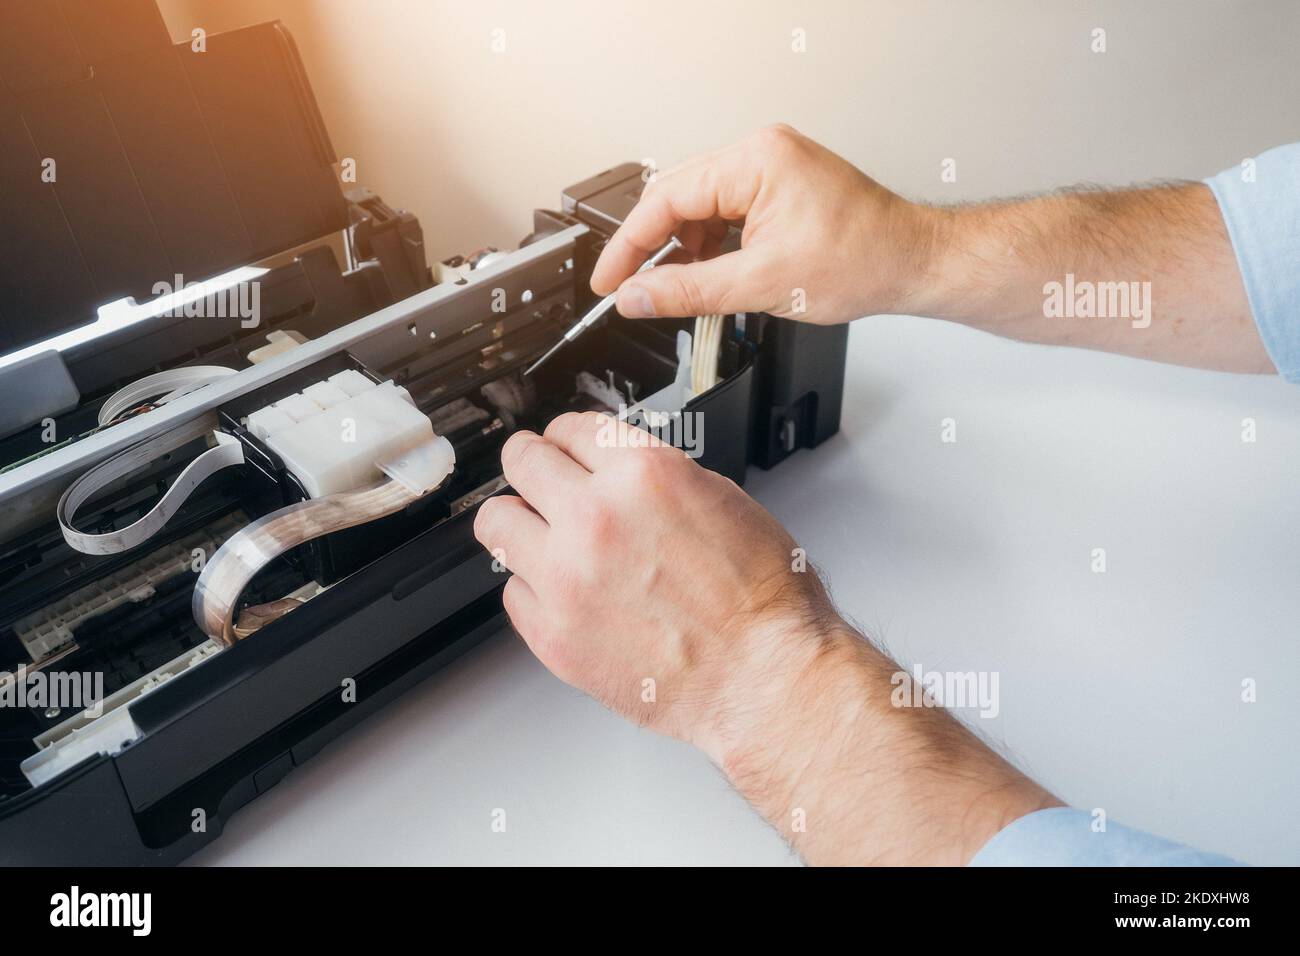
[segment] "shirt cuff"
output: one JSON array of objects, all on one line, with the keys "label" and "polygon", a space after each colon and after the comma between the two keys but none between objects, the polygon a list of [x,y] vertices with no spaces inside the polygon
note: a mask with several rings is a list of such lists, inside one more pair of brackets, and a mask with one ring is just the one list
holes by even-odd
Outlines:
[{"label": "shirt cuff", "polygon": [[1034,812],[1016,820],[996,834],[969,862],[973,866],[1242,866],[1230,858],[1200,851],[1114,823],[1106,823],[1104,830],[1094,829],[1094,814],[1072,808],[1058,807]]},{"label": "shirt cuff", "polygon": [[1291,383],[1300,382],[1300,142],[1273,149],[1204,181],[1214,194],[1229,233],[1254,319],[1266,350],[1282,377]]}]

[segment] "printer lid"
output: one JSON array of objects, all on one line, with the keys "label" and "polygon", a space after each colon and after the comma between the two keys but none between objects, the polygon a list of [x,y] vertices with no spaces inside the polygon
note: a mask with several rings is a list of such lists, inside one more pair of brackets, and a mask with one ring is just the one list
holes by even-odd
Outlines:
[{"label": "printer lid", "polygon": [[0,194],[4,217],[0,233],[0,356],[95,321],[99,307],[124,298],[152,299],[156,283],[200,282],[348,227],[348,210],[333,165],[337,161],[295,45],[281,23],[271,22],[173,45],[154,0],[46,0],[0,5]]}]

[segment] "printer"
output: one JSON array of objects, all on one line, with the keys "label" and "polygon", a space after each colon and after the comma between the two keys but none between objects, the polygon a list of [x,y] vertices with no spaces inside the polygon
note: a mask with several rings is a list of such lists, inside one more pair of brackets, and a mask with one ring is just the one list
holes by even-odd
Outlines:
[{"label": "printer", "polygon": [[646,178],[640,164],[619,165],[562,190],[555,210],[537,210],[516,249],[427,255],[420,223],[355,182],[352,163],[336,156],[290,33],[273,22],[173,44],[152,0],[53,0],[0,7],[0,198],[5,214],[0,261],[0,864],[175,864],[218,836],[229,817],[358,721],[502,626],[503,568],[472,537],[473,515],[482,500],[505,490],[499,452],[508,435],[577,409],[625,417],[741,484],[751,463],[765,469],[835,433],[840,415],[847,332],[756,314],[602,321],[530,376],[522,375],[595,301],[588,278],[602,247],[635,203]]}]

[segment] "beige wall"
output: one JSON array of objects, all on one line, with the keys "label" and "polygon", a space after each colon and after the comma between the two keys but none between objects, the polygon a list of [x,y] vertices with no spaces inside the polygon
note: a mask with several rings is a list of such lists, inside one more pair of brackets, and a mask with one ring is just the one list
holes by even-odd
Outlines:
[{"label": "beige wall", "polygon": [[[1296,59],[1300,4],[1290,0],[877,0],[826,2],[711,0],[558,0],[546,3],[421,0],[160,0],[172,33],[180,40],[196,25],[214,31],[278,16],[295,33],[339,154],[357,158],[360,181],[419,215],[438,257],[484,244],[511,245],[528,230],[533,206],[556,204],[561,187],[624,159],[654,158],[661,166],[775,120],[791,121],[903,193],[936,200],[987,197],[1082,181],[1121,183],[1158,177],[1201,177],[1277,142],[1300,139],[1300,71]],[[1107,53],[1090,52],[1091,30],[1106,28]],[[941,162],[957,159],[957,183],[940,181]],[[806,30],[806,52],[792,52],[792,30]],[[504,29],[505,51],[492,51],[493,30]]]}]

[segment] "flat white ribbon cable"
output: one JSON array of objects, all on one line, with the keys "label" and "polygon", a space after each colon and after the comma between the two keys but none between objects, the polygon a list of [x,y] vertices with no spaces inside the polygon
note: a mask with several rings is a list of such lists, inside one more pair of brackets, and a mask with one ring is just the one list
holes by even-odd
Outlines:
[{"label": "flat white ribbon cable", "polygon": [[[239,596],[258,571],[280,555],[312,539],[374,520],[399,511],[422,496],[395,480],[385,479],[365,487],[296,503],[269,514],[247,525],[230,538],[207,563],[197,580],[192,600],[193,618],[208,636],[228,647],[257,628],[236,627],[233,619]],[[248,609],[243,616],[266,623],[291,609],[291,604],[270,610],[281,601]]]},{"label": "flat white ribbon cable", "polygon": [[692,378],[691,387],[693,392],[698,395],[714,387],[718,381],[717,368],[720,356],[724,316],[720,314],[698,316],[695,321],[693,340]]},{"label": "flat white ribbon cable", "polygon": [[436,437],[376,465],[388,477],[362,487],[297,502],[255,520],[231,536],[202,569],[192,596],[192,613],[197,624],[210,637],[227,647],[292,609],[297,602],[280,600],[246,609],[237,623],[234,618],[241,592],[262,568],[279,556],[307,541],[396,513],[441,485],[455,466],[455,450],[445,437]]},{"label": "flat white ribbon cable", "polygon": [[220,366],[190,366],[157,373],[147,376],[122,388],[109,397],[101,407],[98,414],[98,425],[105,426],[117,419],[120,415],[152,399],[156,399],[154,405],[163,405],[209,383],[235,374],[236,370]]},{"label": "flat white ribbon cable", "polygon": [[100,490],[120,478],[150,463],[159,456],[153,442],[141,443],[88,471],[69,486],[59,501],[56,516],[65,540],[74,550],[93,555],[115,554],[142,544],[161,529],[202,481],[219,470],[244,462],[243,446],[237,438],[215,430],[216,446],[205,451],[191,461],[147,514],[125,528],[101,534],[80,533],[71,524],[78,508]]},{"label": "flat white ribbon cable", "polygon": [[[319,491],[315,496],[263,516],[232,535],[206,563],[195,586],[191,607],[197,624],[211,637],[228,646],[302,603],[286,598],[248,609],[237,624],[232,621],[243,588],[272,560],[307,541],[392,514],[439,487],[455,467],[455,450],[445,437],[434,435],[429,417],[418,411],[405,390],[390,383],[376,384],[352,372],[364,387],[351,396],[337,381],[331,386],[339,401],[329,394],[332,380],[298,394],[249,416],[250,429],[256,416],[274,412],[284,421],[265,437],[269,447],[285,458],[285,468]],[[87,554],[111,554],[134,548],[158,532],[205,479],[219,470],[245,462],[243,442],[215,427],[215,415],[134,446],[80,476],[64,493],[55,512],[64,538],[72,548]],[[71,523],[79,507],[114,482],[147,466],[162,456],[207,433],[217,442],[188,464],[149,512],[125,528],[101,534],[78,532]],[[152,375],[114,398],[110,416],[164,387],[198,387],[194,378],[178,386],[178,379]],[[332,442],[333,427],[344,422],[366,435],[367,441]],[[359,470],[384,479],[360,487]],[[217,367],[205,367],[203,376],[229,372]],[[296,399],[297,418],[282,407]]]}]

